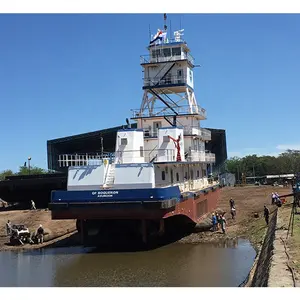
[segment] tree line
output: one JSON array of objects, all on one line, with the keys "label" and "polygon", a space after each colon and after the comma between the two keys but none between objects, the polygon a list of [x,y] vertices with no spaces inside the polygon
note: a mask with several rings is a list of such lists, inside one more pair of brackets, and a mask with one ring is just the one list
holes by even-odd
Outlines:
[{"label": "tree line", "polygon": [[11,170],[10,169],[0,172],[0,180],[4,180],[7,176],[22,175],[32,175],[45,174],[52,173],[51,171],[47,170],[34,166],[32,166],[29,168],[25,166],[20,166],[18,172],[14,172]]},{"label": "tree line", "polygon": [[235,157],[228,159],[222,168],[221,172],[229,172],[235,174],[237,179],[241,178],[242,174],[246,175],[246,177],[257,176],[273,175],[286,174],[294,174],[300,171],[300,150],[287,150],[276,157],[274,156],[265,156],[249,155],[241,158]]}]

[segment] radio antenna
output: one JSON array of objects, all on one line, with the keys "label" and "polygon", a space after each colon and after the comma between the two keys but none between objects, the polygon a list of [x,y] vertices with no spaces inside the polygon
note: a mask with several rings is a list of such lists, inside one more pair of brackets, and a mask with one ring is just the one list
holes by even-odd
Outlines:
[{"label": "radio antenna", "polygon": [[167,24],[166,26],[167,19],[167,15],[168,14],[164,13],[164,29],[166,32],[167,28]]}]

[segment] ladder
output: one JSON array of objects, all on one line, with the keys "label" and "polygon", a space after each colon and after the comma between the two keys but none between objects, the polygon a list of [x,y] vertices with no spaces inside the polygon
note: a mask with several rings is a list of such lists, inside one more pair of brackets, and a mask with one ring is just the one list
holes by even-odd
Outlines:
[{"label": "ladder", "polygon": [[110,164],[108,167],[108,169],[105,181],[104,187],[110,187],[114,184],[115,174],[115,164]]}]

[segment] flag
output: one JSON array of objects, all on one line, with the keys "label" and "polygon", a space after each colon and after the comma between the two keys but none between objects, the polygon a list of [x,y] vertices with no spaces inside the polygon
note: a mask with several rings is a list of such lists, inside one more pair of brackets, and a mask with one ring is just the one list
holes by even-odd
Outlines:
[{"label": "flag", "polygon": [[24,167],[26,167],[26,161],[24,164]]},{"label": "flag", "polygon": [[150,45],[158,41],[160,44],[163,40],[165,43],[167,32],[164,32],[159,29],[158,30],[158,31],[151,41],[150,40]]}]

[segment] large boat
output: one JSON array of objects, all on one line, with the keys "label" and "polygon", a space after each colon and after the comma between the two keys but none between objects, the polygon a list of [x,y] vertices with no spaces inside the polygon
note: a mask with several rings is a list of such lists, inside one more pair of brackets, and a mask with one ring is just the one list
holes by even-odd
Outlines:
[{"label": "large boat", "polygon": [[52,191],[50,207],[53,219],[77,219],[77,226],[81,234],[83,242],[100,239],[102,234],[114,229],[114,234],[120,234],[129,228],[147,243],[149,236],[164,234],[165,220],[180,216],[195,224],[204,218],[216,208],[220,192],[219,182],[211,177],[212,167],[215,162],[215,154],[205,151],[205,143],[211,139],[211,131],[201,128],[200,122],[206,119],[206,111],[197,104],[194,89],[194,61],[187,44],[183,38],[183,30],[174,31],[173,37],[168,36],[166,25],[163,30],[159,30],[151,39],[148,48],[148,55],[141,56],[141,65],[143,69],[143,96],[140,108],[132,111],[131,123],[127,118],[127,126],[117,132],[114,153],[101,153],[101,155],[64,155],[60,157],[60,165],[68,167],[68,182],[66,191]]}]

